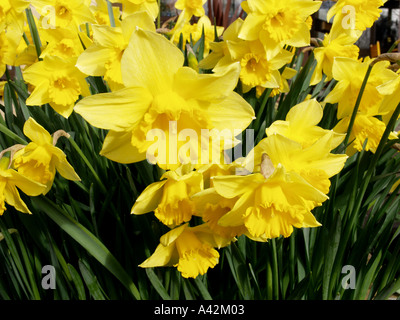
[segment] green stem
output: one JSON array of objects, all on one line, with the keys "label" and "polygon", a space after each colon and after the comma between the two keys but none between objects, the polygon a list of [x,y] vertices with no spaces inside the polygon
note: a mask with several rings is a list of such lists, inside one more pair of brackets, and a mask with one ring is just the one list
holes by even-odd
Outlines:
[{"label": "green stem", "polygon": [[37,55],[40,61],[41,49],[41,42],[36,25],[30,8],[28,8],[24,11],[26,12],[27,20],[32,37],[36,50]]},{"label": "green stem", "polygon": [[275,300],[279,300],[279,282],[278,265],[277,256],[276,239],[271,239],[272,249],[272,266],[273,286],[273,299]]},{"label": "green stem", "polygon": [[253,129],[258,130],[260,125],[261,118],[265,108],[268,100],[272,91],[272,89],[270,88],[265,90],[263,99],[259,109],[257,113],[253,128]]},{"label": "green stem", "polygon": [[159,6],[158,14],[157,23],[157,27],[158,29],[161,28],[161,0],[158,0],[158,8]]},{"label": "green stem", "polygon": [[115,21],[113,11],[112,3],[108,0],[107,1],[107,6],[109,18],[111,27],[115,27],[116,25],[115,26]]},{"label": "green stem", "polygon": [[349,142],[350,134],[352,130],[358,110],[368,79],[372,70],[373,66],[370,64],[368,67],[367,71],[365,76],[358,96],[356,102],[353,112],[351,116],[346,136],[344,140],[344,147],[346,151],[347,147],[347,146]]}]

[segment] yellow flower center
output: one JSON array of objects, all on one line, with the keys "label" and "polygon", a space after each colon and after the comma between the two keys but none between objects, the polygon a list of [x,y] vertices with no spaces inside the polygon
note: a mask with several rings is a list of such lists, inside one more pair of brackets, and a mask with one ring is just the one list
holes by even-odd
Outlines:
[{"label": "yellow flower center", "polygon": [[252,53],[246,53],[240,61],[242,69],[241,70],[240,77],[244,84],[248,85],[252,87],[261,85],[270,79],[270,74],[271,70],[270,70],[268,61],[263,57],[256,55]]},{"label": "yellow flower center", "polygon": [[176,241],[176,245],[179,256],[179,261],[175,266],[181,273],[183,277],[188,278],[190,277],[195,278],[200,274],[202,275],[206,273],[208,268],[212,268],[219,262],[219,253],[208,244],[202,243],[193,232],[185,230]]},{"label": "yellow flower center", "polygon": [[269,35],[274,41],[279,42],[286,40],[293,38],[292,37],[298,29],[300,24],[303,22],[298,13],[295,11],[288,8],[283,8],[275,12],[268,15],[262,27]]},{"label": "yellow flower center", "polygon": [[59,105],[67,106],[72,104],[78,99],[80,92],[80,87],[79,83],[77,79],[66,76],[62,76],[54,79],[50,85],[48,91],[51,101]]},{"label": "yellow flower center", "polygon": [[206,129],[210,128],[209,120],[204,111],[194,105],[190,105],[187,101],[174,92],[168,92],[155,97],[148,111],[144,116],[141,122],[133,131],[131,143],[138,148],[140,152],[146,152],[148,148],[156,143],[160,146],[154,155],[157,159],[159,164],[167,164],[167,169],[175,169],[179,164],[195,159],[199,164],[200,161],[202,129]]},{"label": "yellow flower center", "polygon": [[236,202],[236,198],[232,199],[223,199],[217,204],[207,204],[203,214],[203,221],[207,223],[210,228],[214,233],[219,235],[225,238],[230,239],[243,234],[244,230],[243,226],[235,227],[223,227],[218,224],[219,219],[231,210]]},{"label": "yellow flower center", "polygon": [[190,193],[189,186],[182,180],[177,181],[172,179],[165,183],[164,188],[162,199],[158,207],[154,212],[156,217],[163,223],[168,226],[173,225],[178,225],[191,219],[193,213],[195,213],[195,207],[193,202],[189,199]]},{"label": "yellow flower center", "polygon": [[31,142],[26,148],[25,146],[25,151],[21,155],[17,155],[14,161],[14,167],[24,176],[32,180],[45,184],[53,180],[55,172],[50,169],[51,156],[44,147],[36,145],[35,143]]}]

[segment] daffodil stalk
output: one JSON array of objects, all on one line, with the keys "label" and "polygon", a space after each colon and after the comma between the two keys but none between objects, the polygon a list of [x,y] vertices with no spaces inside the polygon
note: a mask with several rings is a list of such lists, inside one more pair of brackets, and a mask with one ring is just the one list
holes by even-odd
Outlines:
[{"label": "daffodil stalk", "polygon": [[108,0],[107,1],[107,6],[109,18],[111,27],[115,27],[116,26],[113,12],[112,3]]},{"label": "daffodil stalk", "polygon": [[40,61],[41,49],[41,45],[42,47],[41,41],[39,36],[37,27],[35,23],[34,18],[32,14],[32,12],[30,8],[26,8],[28,9],[25,9],[26,14],[29,27],[32,37],[35,47],[37,55]]},{"label": "daffodil stalk", "polygon": [[350,120],[346,136],[344,140],[344,147],[346,152],[346,150],[349,142],[350,134],[352,130],[357,114],[361,101],[364,91],[368,81],[368,79],[371,73],[373,65],[372,67],[371,63],[368,67],[367,71],[365,76],[355,104]]}]

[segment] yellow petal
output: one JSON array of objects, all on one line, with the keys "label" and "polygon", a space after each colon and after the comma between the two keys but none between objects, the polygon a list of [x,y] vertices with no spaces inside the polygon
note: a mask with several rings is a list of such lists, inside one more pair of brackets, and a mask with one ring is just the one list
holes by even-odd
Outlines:
[{"label": "yellow petal", "polygon": [[144,87],[148,88],[153,95],[160,94],[169,90],[172,83],[173,75],[177,72],[178,68],[182,67],[184,60],[184,56],[180,50],[163,36],[152,32],[138,29],[133,33],[128,46],[125,51],[121,60],[123,81],[126,86]]},{"label": "yellow petal", "polygon": [[213,127],[219,130],[229,129],[230,130],[234,130],[236,129],[242,131],[247,128],[247,127],[255,117],[254,110],[249,103],[245,100],[238,94],[232,91],[226,98],[221,101],[214,104],[208,110],[208,114],[211,120]]},{"label": "yellow petal", "polygon": [[175,245],[167,246],[162,245],[164,244],[159,244],[153,254],[147,259],[142,263],[138,267],[147,268],[164,266],[168,265],[175,249]]},{"label": "yellow petal", "polygon": [[124,131],[137,125],[141,120],[143,116],[148,109],[152,100],[152,97],[147,89],[143,88],[125,88],[115,92],[99,94],[87,97],[78,102],[74,108],[75,112],[80,114],[91,124],[96,127],[116,131]]},{"label": "yellow petal", "polygon": [[252,174],[245,176],[237,176],[233,175],[229,176],[218,176],[211,178],[213,179],[214,187],[218,194],[226,198],[233,198],[242,194],[256,187],[260,182],[264,181],[264,177],[260,174]]},{"label": "yellow petal", "polygon": [[239,78],[240,71],[240,67],[239,63],[235,63],[226,68],[224,73],[212,74],[199,74],[192,69],[187,67],[180,68],[176,74],[174,80],[174,91],[178,92],[183,98],[187,99],[191,98],[206,101],[222,98],[230,94],[236,86]]},{"label": "yellow petal", "polygon": [[321,120],[323,115],[323,111],[321,106],[316,99],[312,99],[303,102],[291,108],[286,117],[286,120],[292,123],[297,126],[302,127],[307,127],[316,126]]},{"label": "yellow petal", "polygon": [[8,181],[12,182],[12,184],[16,186],[23,191],[26,195],[31,196],[37,196],[41,194],[46,188],[46,186],[35,181],[29,179],[25,177],[17,172],[13,170],[8,171],[11,176]]},{"label": "yellow petal", "polygon": [[96,45],[93,45],[86,49],[79,57],[76,65],[79,70],[89,75],[96,76],[103,76],[106,71],[105,63],[110,59],[113,49],[108,48],[104,48]]},{"label": "yellow petal", "polygon": [[256,15],[252,13],[250,13],[246,18],[244,21],[239,34],[239,38],[250,41],[256,40],[258,39],[260,30],[262,30],[262,24],[263,24],[265,20],[265,16],[261,15]]},{"label": "yellow petal", "polygon": [[53,140],[49,132],[46,130],[31,117],[25,122],[23,129],[24,134],[30,139],[34,142],[39,145],[42,145],[51,144]]},{"label": "yellow petal", "polygon": [[28,213],[31,214],[31,212],[21,198],[15,186],[9,185],[7,185],[4,190],[5,201],[19,211],[24,213]]},{"label": "yellow petal", "polygon": [[159,181],[151,184],[145,188],[145,189],[136,200],[136,201],[131,210],[131,213],[138,215],[147,213],[155,210],[161,201],[163,193],[163,188],[162,188],[165,184],[167,180]]},{"label": "yellow petal", "polygon": [[34,89],[28,98],[27,97],[26,104],[29,106],[40,106],[42,105],[50,102],[50,99],[48,93],[48,83],[45,81],[43,81],[36,85]]},{"label": "yellow petal", "polygon": [[183,233],[188,226],[187,222],[186,224],[183,224],[183,225],[173,229],[167,233],[163,235],[160,239],[160,243],[165,246],[169,246],[175,242],[178,237]]},{"label": "yellow petal", "polygon": [[65,153],[60,149],[56,147],[52,147],[51,150],[52,155],[54,156],[56,160],[55,163],[55,167],[61,176],[68,180],[75,181],[80,181],[81,179],[80,178],[71,165],[67,160]]}]

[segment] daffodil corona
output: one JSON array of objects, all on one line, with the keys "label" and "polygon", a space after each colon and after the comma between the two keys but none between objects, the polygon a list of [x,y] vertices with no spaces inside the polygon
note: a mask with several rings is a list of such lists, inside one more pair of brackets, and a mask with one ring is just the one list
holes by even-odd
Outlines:
[{"label": "daffodil corona", "polygon": [[71,165],[69,164],[63,151],[54,145],[53,137],[40,125],[32,118],[29,118],[24,125],[24,134],[32,140],[29,144],[15,154],[14,157],[13,165],[21,175],[38,182],[46,186],[42,193],[45,194],[50,190],[55,176],[56,170],[66,179],[75,181],[79,181],[80,179]]}]

